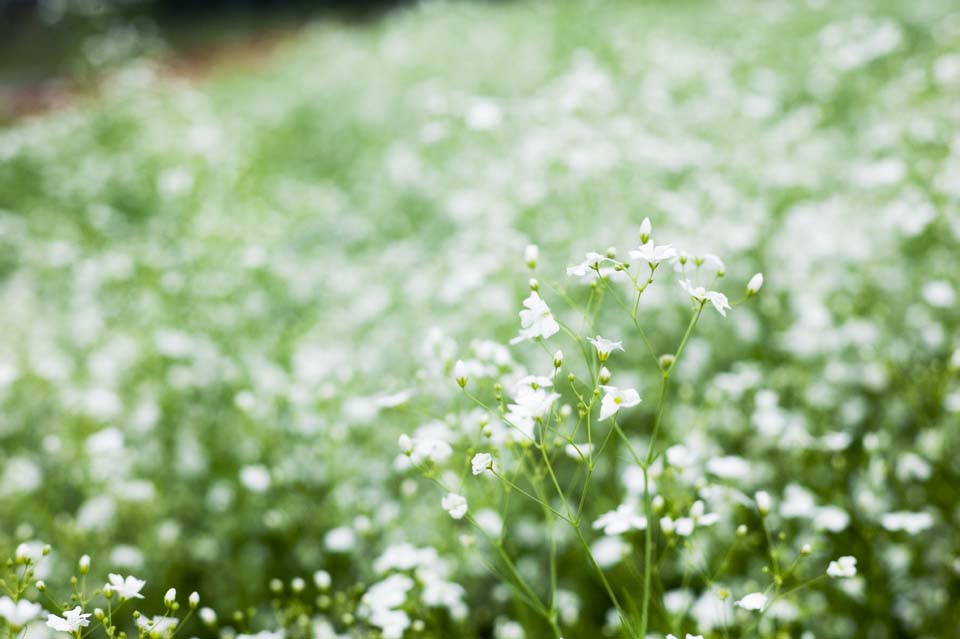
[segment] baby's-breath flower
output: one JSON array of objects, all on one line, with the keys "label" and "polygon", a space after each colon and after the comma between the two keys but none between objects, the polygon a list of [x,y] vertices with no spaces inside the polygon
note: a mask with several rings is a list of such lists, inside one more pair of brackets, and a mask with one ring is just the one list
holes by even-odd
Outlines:
[{"label": "baby's-breath flower", "polygon": [[462,360],[457,360],[453,369],[453,376],[457,384],[463,389],[466,385],[468,380],[466,366]]},{"label": "baby's-breath flower", "polygon": [[521,328],[518,336],[511,340],[511,345],[524,341],[539,338],[545,339],[559,332],[560,328],[549,307],[536,291],[532,291],[522,304],[526,309],[520,311]]},{"label": "baby's-breath flower", "polygon": [[764,282],[764,278],[763,273],[759,272],[752,276],[748,283],[746,288],[748,296],[756,295],[762,287]]},{"label": "baby's-breath flower", "polygon": [[851,578],[856,576],[857,572],[857,561],[855,557],[851,556],[843,556],[829,563],[826,573],[832,578]]},{"label": "baby's-breath flower", "polygon": [[725,294],[719,292],[706,290],[705,287],[692,284],[688,279],[680,280],[679,285],[687,292],[690,297],[699,302],[709,301],[722,316],[726,317],[726,310],[732,309]]},{"label": "baby's-breath flower", "polygon": [[76,632],[82,627],[90,626],[89,618],[93,615],[90,613],[83,613],[81,606],[76,606],[75,608],[64,612],[62,617],[53,614],[49,614],[47,620],[46,625],[56,631],[70,633]]},{"label": "baby's-breath flower", "polygon": [[451,492],[444,496],[441,502],[443,509],[447,511],[452,518],[457,520],[461,519],[466,515],[468,507],[466,498],[458,494]]},{"label": "baby's-breath flower", "polygon": [[124,577],[118,574],[112,573],[108,575],[109,583],[104,586],[104,590],[114,592],[118,595],[121,600],[125,600],[135,598],[142,599],[143,597],[140,593],[146,582],[133,576]]},{"label": "baby's-breath flower", "polygon": [[524,259],[527,266],[531,269],[535,269],[539,258],[539,250],[537,245],[533,244],[529,244],[525,247],[524,254]]},{"label": "baby's-breath flower", "polygon": [[199,610],[199,615],[200,619],[205,625],[210,626],[214,626],[217,622],[217,614],[212,608],[204,607]]},{"label": "baby's-breath flower", "polygon": [[605,394],[601,403],[600,420],[602,421],[614,415],[622,408],[629,408],[637,405],[642,401],[637,391],[633,389],[621,389],[614,386],[603,385],[602,388]]},{"label": "baby's-breath flower", "polygon": [[331,575],[326,570],[317,570],[313,576],[313,581],[318,590],[324,591],[330,588],[332,581]]},{"label": "baby's-breath flower", "polygon": [[191,609],[195,608],[198,606],[200,599],[199,593],[195,591],[189,595],[188,600],[189,605]]},{"label": "baby's-breath flower", "polygon": [[405,455],[411,455],[414,449],[414,444],[412,439],[406,434],[401,434],[398,439],[398,446],[401,452]]},{"label": "baby's-breath flower", "polygon": [[754,611],[761,612],[766,606],[768,599],[767,595],[761,592],[754,592],[746,595],[734,603],[734,605],[748,611]]},{"label": "baby's-breath flower", "polygon": [[493,459],[491,455],[487,453],[476,453],[471,460],[472,468],[472,474],[476,476],[493,469]]},{"label": "baby's-breath flower", "polygon": [[91,563],[91,559],[89,555],[85,554],[79,559],[78,565],[79,571],[81,575],[85,575],[89,572]]},{"label": "baby's-breath flower", "polygon": [[168,606],[172,605],[176,600],[176,588],[169,588],[166,592],[164,596],[164,603]]},{"label": "baby's-breath flower", "polygon": [[594,338],[587,338],[587,341],[594,345],[601,362],[605,362],[613,350],[617,350],[624,351],[622,341],[616,341],[607,339],[598,335]]},{"label": "baby's-breath flower", "polygon": [[755,499],[758,511],[761,516],[766,516],[770,511],[772,501],[770,495],[765,491],[758,491],[755,495]]},{"label": "baby's-breath flower", "polygon": [[564,359],[562,350],[557,350],[554,355],[553,360],[554,369],[558,369],[562,367]]},{"label": "baby's-breath flower", "polygon": [[18,629],[23,628],[26,624],[35,619],[42,613],[42,606],[28,601],[25,599],[19,599],[16,603],[9,596],[4,596],[0,598],[0,618],[4,619],[12,629]]},{"label": "baby's-breath flower", "polygon": [[602,263],[609,259],[605,256],[594,252],[589,252],[581,263],[569,267],[565,270],[568,276],[584,277],[591,273],[596,273]]},{"label": "baby's-breath flower", "polygon": [[644,261],[652,266],[673,258],[677,256],[677,251],[673,246],[668,244],[657,246],[652,240],[648,240],[637,249],[631,250],[629,254],[631,259]]},{"label": "baby's-breath flower", "polygon": [[652,225],[649,217],[645,217],[641,223],[640,228],[640,243],[645,244],[649,241],[652,231]]}]

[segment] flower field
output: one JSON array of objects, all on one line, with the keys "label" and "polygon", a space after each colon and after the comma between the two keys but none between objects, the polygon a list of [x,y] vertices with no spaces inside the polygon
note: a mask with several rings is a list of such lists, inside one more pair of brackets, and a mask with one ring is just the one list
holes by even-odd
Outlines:
[{"label": "flower field", "polygon": [[170,76],[156,58],[137,58],[104,78],[98,95],[8,124],[0,130],[0,553],[0,635],[13,639],[170,639],[174,636],[227,639],[944,639],[960,636],[960,141],[960,10],[947,1],[729,2],[531,2],[478,4],[426,2],[354,26],[318,20],[253,68],[225,68],[199,80]]}]

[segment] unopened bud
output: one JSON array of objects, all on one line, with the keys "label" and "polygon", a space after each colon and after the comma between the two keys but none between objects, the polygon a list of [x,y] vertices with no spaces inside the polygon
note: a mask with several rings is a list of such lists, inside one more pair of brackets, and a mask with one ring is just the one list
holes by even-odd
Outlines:
[{"label": "unopened bud", "polygon": [[91,559],[89,555],[85,554],[79,559],[78,565],[79,571],[81,575],[85,575],[89,572],[91,563]]},{"label": "unopened bud", "polygon": [[461,388],[465,388],[468,379],[467,374],[466,366],[462,360],[457,360],[454,366],[453,375],[456,382]]},{"label": "unopened bud", "polygon": [[539,256],[539,250],[537,245],[530,244],[525,247],[524,254],[524,259],[526,264],[531,270],[536,268]]},{"label": "unopened bud", "polygon": [[762,287],[764,282],[764,277],[762,273],[758,271],[749,281],[746,290],[748,296],[756,295]]}]

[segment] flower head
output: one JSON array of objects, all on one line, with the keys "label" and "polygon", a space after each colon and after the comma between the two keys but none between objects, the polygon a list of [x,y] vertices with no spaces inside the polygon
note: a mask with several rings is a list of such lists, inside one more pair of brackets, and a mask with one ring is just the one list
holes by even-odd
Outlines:
[{"label": "flower head", "polygon": [[766,607],[768,596],[761,592],[755,592],[746,595],[739,600],[735,602],[735,606],[742,608],[749,611],[761,611]]},{"label": "flower head", "polygon": [[763,286],[764,280],[763,272],[758,272],[752,276],[747,285],[747,295],[750,296],[757,294]]},{"label": "flower head", "polygon": [[471,460],[472,470],[472,474],[475,476],[480,475],[489,470],[493,470],[493,457],[488,453],[476,453]]},{"label": "flower head", "polygon": [[23,599],[15,602],[8,596],[0,597],[0,618],[4,619],[10,627],[16,629],[21,628],[31,621],[39,616],[42,610],[41,606]]},{"label": "flower head", "polygon": [[657,246],[652,240],[648,240],[637,249],[631,250],[629,254],[632,259],[645,261],[652,266],[658,264],[663,261],[671,259],[677,256],[678,252],[673,246],[668,244]]},{"label": "flower head", "polygon": [[856,576],[857,572],[857,561],[855,557],[851,556],[843,556],[835,560],[830,562],[826,571],[827,575],[833,578],[851,578]]},{"label": "flower head", "polygon": [[135,577],[131,576],[124,577],[118,574],[108,574],[109,583],[104,586],[104,590],[108,588],[117,594],[121,600],[136,598],[142,599],[143,597],[140,593],[146,582]]},{"label": "flower head", "polygon": [[702,286],[697,286],[693,284],[688,279],[680,280],[679,285],[695,300],[702,303],[708,300],[722,316],[726,317],[726,310],[731,309],[728,299],[724,294],[714,291],[708,291]]},{"label": "flower head", "polygon": [[448,513],[452,518],[457,520],[461,519],[466,515],[468,507],[466,498],[458,494],[451,492],[442,498],[441,505]]},{"label": "flower head", "polygon": [[512,345],[520,342],[537,338],[547,338],[559,332],[560,328],[549,307],[536,291],[531,291],[530,295],[522,302],[525,309],[519,312],[521,324],[519,335],[511,340]]},{"label": "flower head", "polygon": [[586,277],[590,273],[596,273],[602,262],[608,260],[606,256],[593,252],[589,252],[581,263],[568,267],[566,271],[568,276]]},{"label": "flower head", "polygon": [[596,338],[586,338],[590,343],[594,345],[596,349],[601,362],[605,362],[613,350],[619,349],[620,351],[624,351],[621,341],[615,341],[607,339],[597,335]]},{"label": "flower head", "polygon": [[605,394],[601,403],[600,420],[604,420],[614,415],[622,408],[629,408],[637,405],[642,401],[637,391],[633,389],[622,389],[612,386],[602,386]]},{"label": "flower head", "polygon": [[89,617],[91,617],[91,613],[82,613],[82,607],[78,606],[73,609],[64,612],[62,617],[52,614],[48,614],[47,626],[57,631],[69,633],[77,632],[81,627],[85,627],[90,625]]}]

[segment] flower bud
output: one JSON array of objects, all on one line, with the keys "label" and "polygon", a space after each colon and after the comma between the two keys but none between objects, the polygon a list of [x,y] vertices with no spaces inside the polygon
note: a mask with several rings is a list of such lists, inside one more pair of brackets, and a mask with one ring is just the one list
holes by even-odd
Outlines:
[{"label": "flower bud", "polygon": [[649,241],[652,230],[652,225],[650,221],[649,217],[645,217],[642,222],[640,226],[640,240],[641,244],[645,244]]},{"label": "flower bud", "polygon": [[663,533],[668,536],[673,534],[675,528],[675,524],[672,518],[667,516],[660,519],[660,527]]},{"label": "flower bud", "polygon": [[661,368],[665,371],[670,370],[675,362],[675,354],[663,354],[658,358],[658,362]]},{"label": "flower bud", "polygon": [[297,577],[291,580],[291,591],[298,594],[303,592],[306,586],[306,582],[300,577]]},{"label": "flower bud", "polygon": [[91,559],[89,555],[85,554],[79,559],[78,565],[79,571],[81,575],[85,575],[89,572],[91,563]]},{"label": "flower bud", "polygon": [[176,588],[171,588],[164,594],[164,601],[165,605],[170,606],[175,602],[176,598]]},{"label": "flower bud", "polygon": [[535,269],[539,258],[539,250],[537,245],[530,244],[525,247],[524,254],[524,260],[529,269]]},{"label": "flower bud", "polygon": [[665,500],[662,495],[654,495],[651,505],[654,513],[658,514],[662,512],[665,506]]},{"label": "flower bud", "polygon": [[753,275],[749,281],[746,288],[747,296],[752,296],[757,294],[763,286],[764,277],[761,271]]},{"label": "flower bud", "polygon": [[413,442],[411,438],[406,434],[401,434],[398,439],[398,445],[401,452],[405,455],[410,456],[413,451]]},{"label": "flower bud", "polygon": [[539,289],[539,283],[537,279],[535,278],[530,278],[529,281],[529,288],[533,291],[538,291]]},{"label": "flower bud", "polygon": [[198,606],[200,599],[198,592],[194,591],[189,596],[188,601],[191,609],[195,609]]},{"label": "flower bud", "polygon": [[199,615],[200,619],[205,625],[210,626],[214,626],[217,622],[217,616],[215,611],[211,608],[207,607],[200,608]]},{"label": "flower bud", "polygon": [[809,556],[812,552],[812,548],[810,544],[809,543],[805,543],[801,548],[800,553],[803,556]]},{"label": "flower bud", "polygon": [[29,562],[31,558],[29,546],[25,543],[20,543],[17,547],[15,551],[15,560],[17,564]]},{"label": "flower bud", "polygon": [[600,370],[598,375],[598,379],[601,384],[605,384],[609,382],[611,378],[611,372],[604,365]]},{"label": "flower bud", "polygon": [[741,524],[737,527],[736,531],[736,535],[739,537],[743,537],[747,535],[748,531],[748,527],[744,524]]},{"label": "flower bud", "polygon": [[553,362],[555,369],[561,368],[563,364],[563,354],[562,350],[557,350],[554,355]]},{"label": "flower bud", "polygon": [[758,510],[761,516],[765,516],[769,513],[771,505],[771,499],[769,494],[765,491],[759,491],[755,494],[755,498]]},{"label": "flower bud", "polygon": [[453,373],[454,379],[461,389],[466,387],[467,380],[467,372],[465,364],[462,360],[457,360],[454,366]]},{"label": "flower bud", "polygon": [[606,249],[605,255],[606,257],[611,259],[615,259],[617,254],[617,250],[615,246],[611,246]]},{"label": "flower bud", "polygon": [[45,581],[41,580],[38,580],[35,585],[36,589],[40,592],[42,593],[46,591],[46,586]]}]

